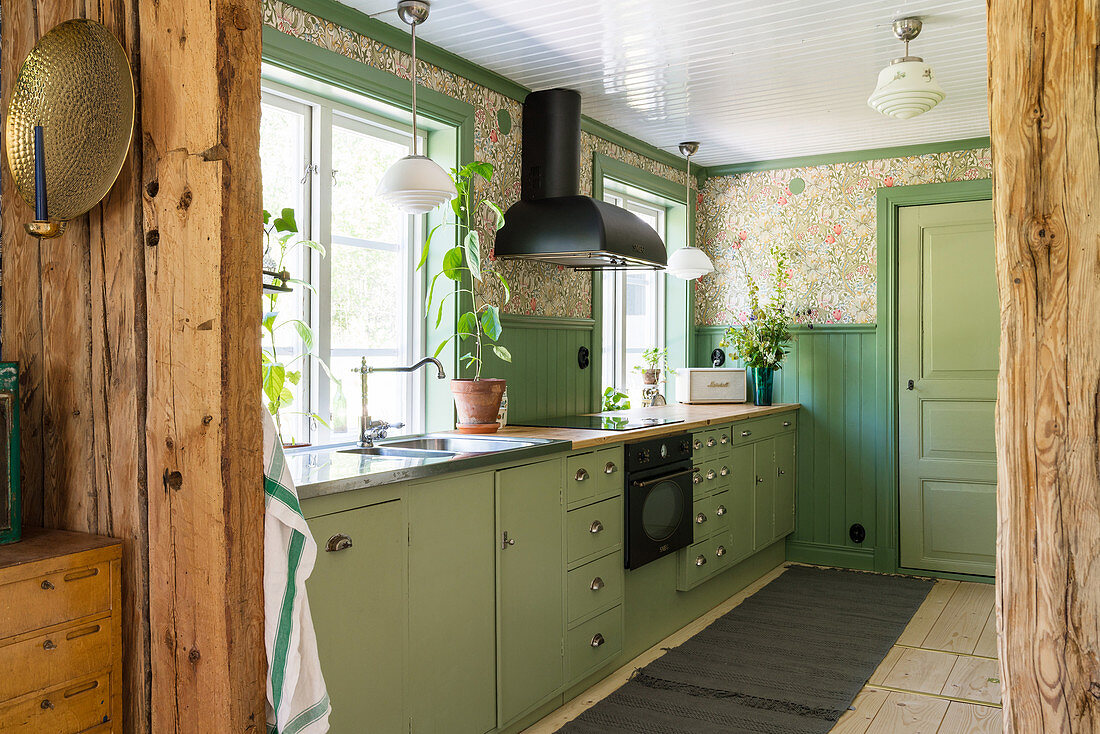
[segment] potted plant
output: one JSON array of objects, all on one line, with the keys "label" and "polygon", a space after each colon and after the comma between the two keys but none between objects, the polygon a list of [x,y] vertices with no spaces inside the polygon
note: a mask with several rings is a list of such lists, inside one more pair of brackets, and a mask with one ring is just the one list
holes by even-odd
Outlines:
[{"label": "potted plant", "polygon": [[643,374],[643,383],[647,385],[657,385],[661,379],[662,366],[669,375],[675,375],[675,369],[668,366],[668,349],[654,347],[642,351],[643,364],[634,368]]},{"label": "potted plant", "polygon": [[777,247],[773,247],[772,255],[776,264],[771,299],[761,304],[758,284],[745,268],[748,288],[749,308],[746,318],[736,319],[737,323],[727,328],[720,345],[729,349],[751,370],[754,386],[754,402],[758,405],[771,405],[774,372],[781,368],[781,362],[788,352],[787,347],[791,340],[790,319],[786,311],[785,294],[787,279],[785,254]]},{"label": "potted plant", "polygon": [[[288,257],[303,245],[325,255],[325,247],[319,243],[299,237],[294,210],[285,207],[275,219],[267,210],[263,210],[265,259],[274,262],[274,272],[281,274],[273,278],[272,289],[265,290],[262,326],[262,387],[268,411],[272,414],[279,434],[287,448],[309,445],[304,443],[298,443],[292,434],[287,441],[283,434],[282,414],[292,404],[294,397],[290,387],[300,383],[303,365],[311,359],[316,361],[332,379],[328,366],[314,353],[315,333],[307,323],[297,318],[280,319],[278,300],[287,292],[285,287],[293,284],[315,291],[311,284],[303,280],[290,277],[286,267]],[[276,349],[276,334],[287,329],[294,329],[305,350],[282,356]],[[299,412],[290,414],[307,415],[327,426],[324,420],[315,413]]]},{"label": "potted plant", "polygon": [[[454,219],[434,226],[426,239],[418,270],[426,265],[432,236],[442,227],[455,227],[459,243],[444,254],[440,271],[433,276],[428,294],[428,314],[430,319],[437,280],[442,276],[455,284],[439,299],[436,326],[442,322],[444,304],[453,294],[460,309],[454,332],[440,343],[434,353],[437,358],[449,342],[456,339],[468,349],[459,359],[468,370],[472,368],[473,377],[452,379],[450,384],[458,416],[457,429],[470,433],[492,433],[499,429],[498,416],[506,381],[498,378],[482,378],[482,370],[487,349],[503,361],[511,362],[510,352],[497,342],[502,334],[500,310],[510,299],[510,289],[507,280],[495,269],[487,271],[482,270],[479,232],[473,225],[473,217],[485,208],[495,216],[495,229],[499,230],[504,224],[503,211],[497,204],[477,194],[477,179],[491,180],[494,168],[490,163],[475,160],[459,169],[450,169],[458,194],[451,202]],[[481,282],[488,272],[502,284],[500,303],[496,304],[474,287],[474,281]]]}]

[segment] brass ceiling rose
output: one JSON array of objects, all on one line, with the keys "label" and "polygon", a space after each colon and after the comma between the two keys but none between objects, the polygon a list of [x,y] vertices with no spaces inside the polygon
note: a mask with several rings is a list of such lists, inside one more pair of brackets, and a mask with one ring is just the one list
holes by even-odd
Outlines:
[{"label": "brass ceiling rose", "polygon": [[113,34],[100,23],[77,18],[57,25],[41,38],[24,61],[14,87],[9,108],[5,138],[9,166],[21,196],[33,209],[35,198],[34,169],[34,126],[41,125],[44,130],[44,154],[49,220],[67,221],[86,213],[106,195],[121,171],[131,142],[135,110],[134,84],[127,54]]}]

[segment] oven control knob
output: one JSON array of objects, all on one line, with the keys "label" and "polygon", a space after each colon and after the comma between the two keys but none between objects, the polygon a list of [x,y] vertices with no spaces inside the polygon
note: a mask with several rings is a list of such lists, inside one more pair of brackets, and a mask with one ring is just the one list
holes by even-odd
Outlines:
[{"label": "oven control knob", "polygon": [[680,447],[681,453],[687,454],[691,454],[691,446],[690,442],[686,439],[685,439],[680,442]]},{"label": "oven control knob", "polygon": [[644,463],[649,463],[651,456],[650,450],[647,448],[638,451],[637,456],[639,462]]}]

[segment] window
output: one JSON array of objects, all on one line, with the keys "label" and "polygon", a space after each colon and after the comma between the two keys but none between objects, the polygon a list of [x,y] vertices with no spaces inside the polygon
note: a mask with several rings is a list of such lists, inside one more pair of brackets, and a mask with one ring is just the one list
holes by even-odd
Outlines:
[{"label": "window", "polygon": [[[642,384],[641,375],[633,369],[642,364],[642,353],[645,349],[664,346],[664,276],[657,270],[609,270],[603,272],[603,383],[631,394],[632,398],[638,398]],[[662,239],[666,240],[666,208],[646,193],[606,180],[604,200],[631,211],[656,230]]]},{"label": "window", "polygon": [[[348,93],[332,91],[335,99],[265,80],[262,103],[261,138],[264,208],[274,213],[293,207],[301,236],[323,243],[327,252],[325,258],[306,246],[295,250],[286,265],[292,276],[310,283],[278,298],[279,321],[300,319],[314,329],[317,359],[301,360],[302,380],[292,388],[294,398],[281,417],[283,440],[319,444],[346,442],[357,438],[361,401],[359,366],[363,358],[372,367],[407,365],[424,354],[421,276],[414,270],[419,254],[421,219],[402,214],[374,196],[378,181],[391,164],[411,152],[410,127],[379,112],[377,101],[360,108],[348,103]],[[405,423],[404,433],[424,430],[423,374],[375,373],[370,376],[370,410],[373,418]],[[302,338],[293,328],[280,329],[275,347],[280,356],[290,357],[305,350]],[[273,266],[272,253],[266,253],[265,267]],[[311,413],[322,417],[327,424],[307,418]]]}]

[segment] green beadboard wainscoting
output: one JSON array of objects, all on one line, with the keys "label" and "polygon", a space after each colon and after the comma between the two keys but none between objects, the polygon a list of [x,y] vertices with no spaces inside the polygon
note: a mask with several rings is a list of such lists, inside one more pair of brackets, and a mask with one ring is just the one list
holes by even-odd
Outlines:
[{"label": "green beadboard wainscoting", "polygon": [[[796,327],[790,353],[775,378],[775,402],[801,402],[797,433],[796,531],[787,541],[787,560],[867,570],[875,569],[875,554],[878,550],[876,457],[882,449],[881,412],[877,392],[877,332],[875,324]],[[696,327],[694,365],[710,367],[710,355],[721,339],[725,327]],[[858,545],[849,538],[849,529],[855,522],[864,526],[867,538]]]},{"label": "green beadboard wainscoting", "polygon": [[591,319],[542,318],[504,315],[502,319],[503,333],[500,342],[508,348],[512,356],[510,365],[489,354],[482,375],[507,379],[509,422],[514,424],[523,420],[588,412],[599,409],[593,390],[592,370],[599,371],[599,364],[594,354],[590,356],[590,365],[582,371],[578,362],[578,350],[583,346],[593,351],[595,322]]}]

